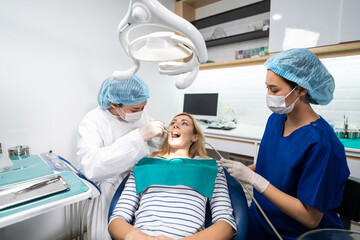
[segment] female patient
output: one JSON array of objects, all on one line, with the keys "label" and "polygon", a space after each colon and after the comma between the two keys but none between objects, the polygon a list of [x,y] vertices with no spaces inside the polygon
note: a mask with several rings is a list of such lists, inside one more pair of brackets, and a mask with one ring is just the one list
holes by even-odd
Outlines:
[{"label": "female patient", "polygon": [[[109,232],[113,238],[130,240],[135,239],[200,239],[213,240],[231,239],[233,234],[236,230],[236,225],[233,215],[225,176],[221,166],[216,164],[215,159],[212,163],[214,164],[212,171],[210,165],[204,167],[201,165],[213,160],[205,160],[207,158],[204,146],[204,136],[196,120],[190,114],[182,113],[175,116],[170,124],[169,129],[172,133],[159,151],[152,154],[152,158],[142,159],[130,175],[123,192],[110,219]],[[137,174],[138,168],[146,165],[150,161],[164,161],[165,165],[158,165],[151,171],[147,171],[150,176],[147,180],[144,172]],[[210,204],[213,225],[204,230],[206,204],[208,200]],[[215,179],[211,185],[211,180],[199,185],[200,181],[211,175],[211,170]],[[138,194],[138,186],[144,182],[148,184],[144,190]],[[210,186],[212,196],[204,194]],[[205,167],[209,172],[205,176],[201,176]],[[152,185],[147,182],[157,181],[161,183]],[[167,169],[167,173],[161,174],[161,168]],[[190,167],[191,160],[195,167]],[[175,162],[183,163],[178,166]],[[196,183],[191,187],[187,186]],[[192,160],[193,158],[202,160]],[[169,165],[172,170],[169,171]],[[133,225],[129,224],[133,221]]]}]

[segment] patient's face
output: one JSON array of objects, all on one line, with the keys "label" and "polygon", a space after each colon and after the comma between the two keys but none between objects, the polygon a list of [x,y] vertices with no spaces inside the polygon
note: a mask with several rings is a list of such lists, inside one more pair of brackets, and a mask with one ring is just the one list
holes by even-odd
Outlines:
[{"label": "patient's face", "polygon": [[194,132],[194,126],[192,120],[188,116],[184,115],[180,115],[180,116],[175,117],[170,124],[169,129],[173,134],[169,134],[168,138],[168,142],[171,148],[185,148],[189,149],[192,143],[197,140],[196,134],[192,133]]}]

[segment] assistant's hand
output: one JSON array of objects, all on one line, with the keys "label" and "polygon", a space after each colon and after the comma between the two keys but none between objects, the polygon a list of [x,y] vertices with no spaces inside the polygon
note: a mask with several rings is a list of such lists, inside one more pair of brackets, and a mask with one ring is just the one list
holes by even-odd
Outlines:
[{"label": "assistant's hand", "polygon": [[252,185],[261,193],[265,191],[269,184],[269,181],[268,181],[260,175],[256,173],[252,170],[240,162],[230,160],[226,159],[220,159],[221,165],[224,167],[226,167],[230,175],[239,180],[243,182],[248,183]]},{"label": "assistant's hand", "polygon": [[163,135],[164,131],[164,123],[160,121],[151,121],[147,123],[144,126],[139,129],[139,132],[142,137],[145,140],[143,141],[147,141],[155,137]]}]

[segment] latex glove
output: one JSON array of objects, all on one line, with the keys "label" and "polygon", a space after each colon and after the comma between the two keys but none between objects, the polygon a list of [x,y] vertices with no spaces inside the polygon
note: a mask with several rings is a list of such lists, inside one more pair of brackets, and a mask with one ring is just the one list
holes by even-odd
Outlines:
[{"label": "latex glove", "polygon": [[155,137],[160,136],[164,134],[164,123],[160,121],[151,121],[149,122],[139,129],[139,132],[142,137],[145,140],[143,141],[147,141]]},{"label": "latex glove", "polygon": [[269,181],[268,181],[260,175],[256,173],[252,170],[240,162],[226,159],[220,159],[221,164],[222,166],[227,168],[229,174],[240,181],[251,184],[255,189],[261,193],[265,191],[269,184]]}]

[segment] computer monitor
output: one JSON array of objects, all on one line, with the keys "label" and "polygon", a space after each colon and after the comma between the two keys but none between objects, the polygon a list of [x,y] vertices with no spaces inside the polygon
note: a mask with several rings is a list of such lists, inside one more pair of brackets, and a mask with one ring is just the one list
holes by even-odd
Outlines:
[{"label": "computer monitor", "polygon": [[207,120],[216,120],[217,118],[218,97],[218,93],[186,93],[188,94],[184,94],[184,101],[183,110],[184,112],[192,114],[196,119]]}]

